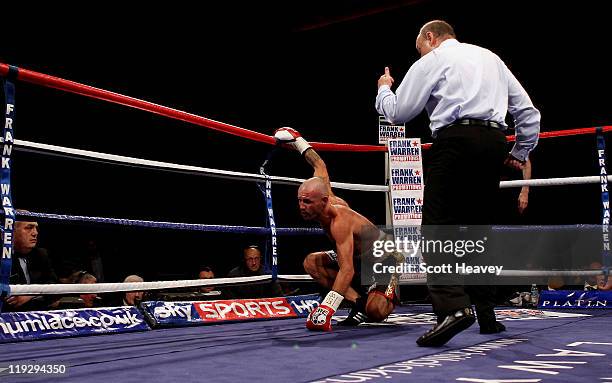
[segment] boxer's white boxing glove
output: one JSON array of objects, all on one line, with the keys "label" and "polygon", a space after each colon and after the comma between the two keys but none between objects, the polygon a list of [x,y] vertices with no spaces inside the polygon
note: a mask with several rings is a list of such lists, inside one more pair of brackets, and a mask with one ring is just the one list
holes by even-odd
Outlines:
[{"label": "boxer's white boxing glove", "polygon": [[311,148],[311,146],[305,139],[301,137],[300,133],[293,129],[288,127],[283,127],[276,130],[274,134],[277,143],[289,145],[296,150],[302,155],[308,148]]},{"label": "boxer's white boxing glove", "polygon": [[331,331],[331,320],[333,315],[336,311],[344,298],[342,295],[332,290],[327,295],[320,305],[317,308],[310,312],[306,322],[306,327],[310,330],[327,331]]}]

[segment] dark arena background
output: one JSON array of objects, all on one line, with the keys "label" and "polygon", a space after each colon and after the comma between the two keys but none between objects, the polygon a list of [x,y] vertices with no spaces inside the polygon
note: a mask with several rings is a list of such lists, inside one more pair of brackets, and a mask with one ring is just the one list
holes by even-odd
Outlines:
[{"label": "dark arena background", "polygon": [[[55,6],[37,11],[8,6],[3,11],[3,33],[0,56],[2,62],[139,98],[267,134],[282,126],[292,126],[309,141],[377,144],[376,81],[387,65],[398,83],[418,56],[413,44],[420,25],[431,19],[442,18],[454,25],[459,40],[492,49],[507,63],[542,113],[542,132],[611,124],[609,88],[612,83],[604,40],[608,30],[601,2],[592,1],[536,8],[537,2],[490,3],[415,1],[321,1],[203,4],[197,9],[173,7],[102,6],[86,10]],[[13,205],[30,211],[196,223],[262,226],[265,222],[264,201],[255,184],[86,162],[17,152],[14,159]],[[15,137],[19,139],[176,163],[256,173],[270,146],[113,104],[19,82],[17,92],[18,117]],[[260,239],[235,236],[43,222],[39,242],[55,258],[78,262],[93,242],[103,258],[108,281],[115,281],[127,272],[143,273],[146,280],[193,276],[198,264],[212,264],[222,276],[239,261],[242,247]],[[601,211],[597,184],[576,186],[531,188],[528,212],[521,218],[514,212],[519,189],[505,189],[499,204],[500,222],[540,224],[561,223],[599,223]],[[594,135],[543,139],[532,154],[533,179],[597,174]],[[334,181],[376,184],[384,182],[384,156],[380,153],[321,153]],[[324,238],[304,240],[287,239],[279,243],[283,272],[301,273],[301,260],[307,252],[329,246]],[[275,186],[274,199],[278,226],[303,226],[295,201],[296,187]],[[378,224],[384,224],[384,197],[381,193],[339,192],[353,207]],[[304,178],[310,176],[310,168],[294,152],[284,151],[273,160],[270,174]],[[425,113],[408,124],[408,135],[431,142]],[[509,170],[508,179],[521,178]]]},{"label": "dark arena background", "polygon": [[[604,1],[585,0],[571,3],[535,1],[337,0],[227,1],[219,2],[98,2],[73,4],[4,2],[0,8],[0,62],[141,99],[268,135],[284,125],[296,129],[310,142],[378,145],[378,114],[374,107],[378,79],[388,65],[397,86],[418,57],[414,41],[421,25],[440,18],[454,26],[458,40],[488,48],[500,56],[527,91],[542,116],[541,132],[612,125],[610,42],[610,14]],[[605,309],[556,312],[523,307],[498,310],[497,318],[508,325],[508,332],[482,336],[475,325],[439,351],[415,346],[414,340],[435,322],[425,286],[401,286],[403,303],[387,322],[317,334],[304,329],[305,315],[293,319],[135,331],[128,334],[0,343],[0,373],[8,362],[53,360],[69,365],[72,381],[254,381],[277,382],[312,381],[342,382],[397,381],[428,381],[515,382],[610,381],[610,311]],[[13,206],[33,212],[214,225],[266,226],[266,202],[256,183],[32,153],[16,149],[11,160]],[[273,146],[159,115],[17,80],[15,139],[159,161],[256,174]],[[101,256],[106,282],[122,282],[125,275],[138,274],[147,282],[197,279],[201,266],[212,266],[218,279],[240,264],[244,247],[254,244],[265,247],[267,236],[173,230],[40,219],[39,246],[47,249],[59,278],[86,268],[89,256]],[[602,194],[599,184],[531,187],[527,212],[518,214],[518,188],[502,189],[496,210],[498,224],[557,225],[602,224]],[[534,179],[599,175],[595,134],[541,139],[531,156]],[[384,185],[384,153],[320,152],[334,182]],[[332,248],[329,239],[319,236],[278,236],[279,274],[304,274],[303,261],[308,253]],[[296,198],[297,186],[274,184],[272,189],[277,227],[311,227],[300,217]],[[375,224],[385,225],[385,193],[340,190],[336,193]],[[313,171],[294,150],[279,150],[271,160],[269,175],[308,179]],[[425,111],[407,125],[407,136],[432,142]],[[282,286],[294,295],[320,292],[314,283]],[[506,170],[505,180],[522,179],[521,172]],[[463,203],[476,206],[479,200],[467,200]],[[544,364],[531,359],[548,357]],[[43,375],[33,381],[48,381]]]}]

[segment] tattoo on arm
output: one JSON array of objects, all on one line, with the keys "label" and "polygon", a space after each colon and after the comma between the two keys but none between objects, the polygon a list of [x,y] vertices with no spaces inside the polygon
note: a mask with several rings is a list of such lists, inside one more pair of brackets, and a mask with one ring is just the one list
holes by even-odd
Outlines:
[{"label": "tattoo on arm", "polygon": [[316,168],[322,161],[321,157],[313,150],[307,150],[305,153],[305,158],[308,163],[314,168]]},{"label": "tattoo on arm", "polygon": [[322,159],[314,149],[308,149],[304,154],[306,161],[313,167],[314,171],[314,177],[318,177],[322,179],[326,184],[330,195],[333,196],[333,191],[332,193],[330,181],[325,162]]}]

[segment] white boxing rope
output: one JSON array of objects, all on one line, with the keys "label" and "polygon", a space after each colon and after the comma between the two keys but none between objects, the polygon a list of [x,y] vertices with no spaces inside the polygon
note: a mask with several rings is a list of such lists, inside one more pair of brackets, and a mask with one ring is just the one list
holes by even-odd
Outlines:
[{"label": "white boxing rope", "polygon": [[313,281],[314,279],[309,275],[298,275],[292,274],[282,275],[280,274],[276,277],[280,280],[295,281],[302,281],[304,280],[309,281]]},{"label": "white boxing rope", "polygon": [[569,277],[574,276],[596,276],[603,275],[606,273],[602,270],[502,270],[499,276],[506,277],[540,277],[565,276]]},{"label": "white boxing rope", "polygon": [[[500,182],[500,188],[508,188],[528,186],[558,186],[567,185],[590,184],[597,184],[601,182],[601,176],[580,176],[578,177],[568,177],[554,178],[542,179],[520,180],[504,181]],[[612,181],[612,175],[607,176],[608,181]]]},{"label": "white boxing rope", "polygon": [[[10,285],[11,295],[39,295],[72,294],[97,293],[108,293],[134,291],[143,291],[165,289],[223,285],[234,285],[248,283],[258,283],[272,280],[272,275],[261,275],[261,276],[207,279],[187,280],[122,283],[71,284],[46,284]],[[278,275],[278,280],[297,281],[313,281],[311,275]]]},{"label": "white boxing rope", "polygon": [[[558,276],[563,277],[586,276],[594,276],[605,275],[604,270],[502,270],[499,276],[502,277],[549,277]],[[401,280],[399,284],[402,285],[423,285],[427,284],[426,279],[409,279],[407,280]]]},{"label": "white boxing rope", "polygon": [[[234,285],[248,283],[258,283],[272,280],[272,275],[263,275],[259,276],[187,280],[144,282],[120,283],[73,284],[46,284],[12,285],[10,287],[11,295],[46,295],[100,293],[129,292],[127,291],[143,291],[165,289],[223,285]],[[297,281],[313,281],[311,275],[278,275],[278,280]]]},{"label": "white boxing rope", "polygon": [[[273,280],[271,275],[261,275],[261,276],[226,278],[148,282],[116,283],[76,284],[46,284],[14,285],[10,286],[11,295],[51,295],[72,294],[105,293],[157,290],[164,289],[227,285],[234,285],[248,283],[259,283]],[[539,277],[562,276],[594,276],[605,275],[604,270],[502,270],[499,277]],[[278,280],[291,281],[313,281],[312,277],[308,275],[300,275],[290,274],[284,275],[278,274]],[[412,280],[401,280],[400,285],[421,285],[426,284],[425,280],[416,279]]]},{"label": "white boxing rope", "polygon": [[[132,157],[117,155],[64,147],[21,140],[15,140],[17,151],[21,148],[28,148],[20,150],[47,154],[51,153],[56,155],[81,158],[104,162],[137,167],[153,168],[159,170],[193,174],[201,174],[209,176],[237,180],[265,182],[265,177],[259,174],[255,174],[185,165],[143,159]],[[388,191],[388,187],[386,186],[332,182],[332,187],[339,189],[365,191]],[[296,178],[287,177],[271,176],[272,183],[280,184],[299,185],[305,180]]]},{"label": "white boxing rope", "polygon": [[[166,162],[149,160],[137,158],[64,147],[21,140],[15,140],[16,150],[72,157],[83,158],[98,161],[128,166],[151,168],[159,170],[193,174],[200,174],[215,177],[247,181],[266,181],[262,175],[249,173],[177,164]],[[574,177],[504,181],[500,182],[500,188],[511,188],[527,186],[556,186],[599,183],[601,180],[600,176],[582,176]],[[346,190],[388,192],[390,187],[383,185],[377,185],[331,182],[333,188]],[[275,176],[271,176],[272,182],[279,184],[300,185],[305,179]],[[612,175],[608,175],[608,181],[612,181]]]},{"label": "white boxing rope", "polygon": [[249,283],[262,282],[272,280],[272,275],[260,275],[262,276],[243,277],[188,280],[163,281],[147,282],[113,283],[77,284],[41,284],[19,285],[10,285],[10,291],[11,295],[41,295],[103,293],[123,292],[132,291],[143,291],[164,289],[224,285],[233,285],[245,283]]}]

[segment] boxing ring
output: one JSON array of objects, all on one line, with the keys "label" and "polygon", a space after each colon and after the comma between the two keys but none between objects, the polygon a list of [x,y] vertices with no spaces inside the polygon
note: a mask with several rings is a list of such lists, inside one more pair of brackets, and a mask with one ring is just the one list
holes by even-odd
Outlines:
[{"label": "boxing ring", "polygon": [[367,382],[411,381],[524,382],[598,382],[611,381],[612,332],[600,330],[611,325],[612,313],[608,310],[564,313],[539,319],[537,314],[518,314],[512,310],[498,310],[498,315],[507,311],[512,314],[501,320],[508,328],[506,333],[482,336],[474,325],[441,349],[416,348],[413,341],[435,321],[427,306],[400,307],[386,325],[361,326],[357,328],[335,328],[332,333],[309,332],[304,328],[304,319],[291,319],[267,322],[256,322],[169,329],[117,335],[106,335],[9,344],[1,346],[0,366],[10,363],[59,363],[67,365],[67,373],[62,375],[2,377],[2,381],[118,381],[133,382],[146,380],[195,382],[202,381],[227,382],[245,381],[286,382]]},{"label": "boxing ring", "polygon": [[[413,341],[436,322],[429,305],[399,306],[386,322],[378,324],[364,324],[354,328],[335,327],[332,333],[309,332],[304,325],[304,318],[241,322],[174,328],[158,328],[148,331],[17,342],[0,343],[0,380],[10,382],[41,381],[106,381],[115,379],[123,381],[198,381],[230,382],[241,381],[296,382],[458,381],[475,382],[541,382],[612,381],[612,331],[605,331],[612,319],[612,311],[606,309],[590,310],[574,310],[501,308],[496,312],[508,331],[493,335],[480,335],[477,326],[472,326],[442,348],[418,348]],[[0,63],[0,75],[142,110],[274,146],[273,137],[178,110],[35,72],[16,68]],[[273,184],[299,185],[301,179],[214,169],[83,150],[14,139],[15,150],[134,167],[262,183],[268,191]],[[281,274],[277,269],[282,260],[272,255],[272,274],[256,277],[128,283],[113,283],[58,285],[15,285],[8,287],[11,294],[64,294],[94,292],[142,291],[165,288],[210,286],[273,280],[301,281],[311,279],[306,275]],[[276,227],[273,218],[266,227],[228,226],[30,212],[24,215],[44,220],[176,230],[274,236],[320,235],[320,229]],[[502,182],[501,187],[601,184],[612,178],[606,175],[555,178]],[[60,374],[7,374],[5,369],[28,364],[64,365],[67,372]],[[315,142],[311,145],[319,151],[385,152],[386,146],[358,145]],[[612,126],[540,133],[542,138],[602,133],[612,130]],[[359,191],[388,192],[389,186],[332,182],[333,188]],[[265,201],[271,207],[271,197]]]}]

